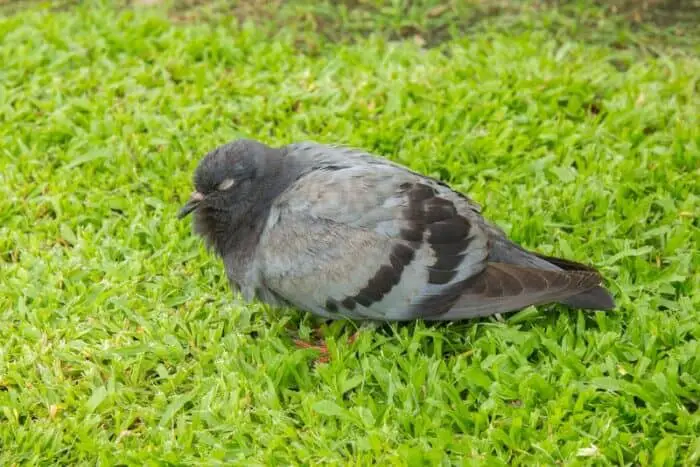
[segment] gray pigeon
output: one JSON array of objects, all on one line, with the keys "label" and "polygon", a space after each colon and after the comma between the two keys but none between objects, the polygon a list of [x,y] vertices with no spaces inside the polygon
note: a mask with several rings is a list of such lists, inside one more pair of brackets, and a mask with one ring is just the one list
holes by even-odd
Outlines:
[{"label": "gray pigeon", "polygon": [[195,231],[222,257],[231,286],[240,289],[246,300],[258,299],[273,305],[291,305],[328,319],[343,318],[393,321],[423,320],[460,320],[514,311],[528,306],[556,302],[573,307],[604,310],[615,306],[596,269],[573,262],[529,252],[507,239],[504,232],[480,216],[480,206],[440,181],[418,174],[402,166],[359,150],[301,142],[276,149],[252,140],[237,140],[213,150],[199,163],[194,176],[195,191],[179,213],[180,219],[193,211]]}]

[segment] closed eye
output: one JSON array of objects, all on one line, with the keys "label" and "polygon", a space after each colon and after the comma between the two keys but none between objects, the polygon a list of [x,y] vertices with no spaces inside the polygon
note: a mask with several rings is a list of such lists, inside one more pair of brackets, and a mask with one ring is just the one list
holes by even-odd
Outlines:
[{"label": "closed eye", "polygon": [[222,191],[226,190],[230,188],[235,184],[235,180],[231,178],[226,178],[228,179],[223,180],[217,187],[218,190]]}]

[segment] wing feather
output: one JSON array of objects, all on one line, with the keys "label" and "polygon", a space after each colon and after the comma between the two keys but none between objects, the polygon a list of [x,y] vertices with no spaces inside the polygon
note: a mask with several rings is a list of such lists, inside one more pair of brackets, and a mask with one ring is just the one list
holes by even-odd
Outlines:
[{"label": "wing feather", "polygon": [[[445,312],[456,299],[455,285],[484,270],[487,253],[486,238],[477,221],[477,214],[466,199],[459,197],[439,183],[392,164],[343,163],[330,158],[297,180],[274,204],[268,224],[261,238],[259,267],[267,287],[291,302],[325,316],[338,314],[352,317],[397,320]],[[433,306],[437,297],[441,297],[439,306]],[[280,255],[288,259],[280,262]]]}]

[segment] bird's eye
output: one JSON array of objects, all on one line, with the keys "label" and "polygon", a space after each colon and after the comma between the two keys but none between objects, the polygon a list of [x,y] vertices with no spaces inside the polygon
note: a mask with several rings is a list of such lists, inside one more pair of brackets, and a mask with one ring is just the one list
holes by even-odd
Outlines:
[{"label": "bird's eye", "polygon": [[222,191],[226,190],[230,188],[235,184],[235,180],[231,178],[226,178],[228,179],[223,180],[217,187],[218,190]]}]

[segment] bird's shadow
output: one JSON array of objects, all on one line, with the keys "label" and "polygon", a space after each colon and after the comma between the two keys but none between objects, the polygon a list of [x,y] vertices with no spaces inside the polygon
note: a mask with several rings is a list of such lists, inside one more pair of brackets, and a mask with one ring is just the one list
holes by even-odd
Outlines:
[{"label": "bird's shadow", "polygon": [[[510,328],[525,332],[536,330],[545,331],[556,326],[558,321],[564,315],[570,327],[575,328],[580,311],[560,305],[548,305],[537,308],[530,307],[518,312],[456,321],[427,321],[421,320],[392,322],[384,321],[357,321],[349,319],[328,320],[294,308],[270,308],[271,318],[278,313],[283,313],[290,318],[285,325],[285,329],[291,342],[299,339],[314,343],[319,343],[330,338],[338,342],[344,341],[349,342],[356,333],[370,332],[374,335],[371,339],[377,343],[385,343],[389,340],[400,341],[416,337],[426,340],[426,347],[435,348],[430,342],[439,337],[445,344],[440,355],[447,356],[462,353],[471,346],[470,341],[475,341],[488,330]],[[598,312],[582,312],[584,329],[599,328],[595,316]]]}]

